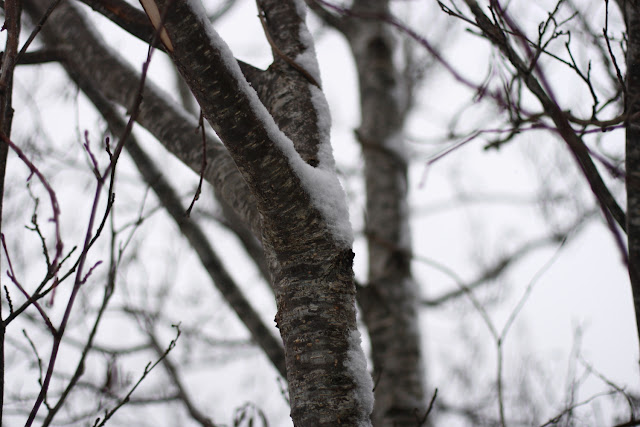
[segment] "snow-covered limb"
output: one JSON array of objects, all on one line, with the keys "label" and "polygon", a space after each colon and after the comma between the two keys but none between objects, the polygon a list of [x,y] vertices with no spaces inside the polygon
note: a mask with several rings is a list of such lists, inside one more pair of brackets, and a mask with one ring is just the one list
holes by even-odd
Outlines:
[{"label": "snow-covered limb", "polygon": [[[199,101],[205,115],[234,158],[249,185],[265,208],[262,214],[268,216],[270,208],[281,203],[293,206],[295,200],[310,199],[316,211],[320,214],[316,220],[322,221],[334,240],[344,247],[349,247],[352,239],[344,193],[336,176],[328,137],[330,121],[326,104],[321,93],[314,93],[308,88],[308,101],[313,103],[314,120],[289,129],[286,136],[254,89],[246,80],[229,48],[208,22],[201,4],[197,1],[175,2],[174,8],[167,18],[166,27],[174,47],[172,57]],[[160,10],[171,2],[158,2]],[[301,33],[298,21],[295,36]],[[302,157],[299,151],[308,151]],[[295,72],[286,70],[280,74]],[[277,74],[274,79],[282,79]],[[271,215],[281,215],[278,211]],[[305,40],[307,46],[311,41]]]},{"label": "snow-covered limb", "polygon": [[[258,84],[249,84],[228,47],[211,26],[200,3],[194,0],[179,2],[157,1],[160,12],[169,5],[165,26],[173,47],[170,55],[198,101],[205,116],[229,151],[255,198],[262,220],[262,238],[269,263],[278,306],[276,320],[284,343],[293,417],[295,425],[370,425],[372,389],[364,355],[351,335],[356,329],[355,291],[352,266],[352,237],[344,193],[338,181],[329,139],[330,115],[322,91],[308,79],[307,74],[318,74],[311,57],[313,50],[312,41],[303,22],[304,4],[292,1],[258,1],[272,47],[277,46],[274,62]],[[300,66],[309,67],[303,73],[288,60],[304,58]]]}]

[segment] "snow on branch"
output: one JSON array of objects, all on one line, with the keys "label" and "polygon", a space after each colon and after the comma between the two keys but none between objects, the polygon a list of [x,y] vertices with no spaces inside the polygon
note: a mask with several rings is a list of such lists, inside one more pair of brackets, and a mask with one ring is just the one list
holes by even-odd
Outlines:
[{"label": "snow on branch", "polygon": [[[322,93],[318,88],[313,97],[323,141],[319,150],[319,164],[313,166],[306,163],[296,151],[292,142],[279,128],[251,85],[246,80],[230,49],[208,22],[205,11],[198,0],[190,0],[185,2],[174,2],[165,24],[174,47],[172,57],[196,96],[206,117],[231,153],[248,183],[266,205],[277,205],[276,201],[287,203],[298,197],[298,201],[308,197],[298,194],[300,190],[306,193],[313,206],[322,216],[334,240],[347,248],[353,242],[344,192],[337,178],[333,157],[329,143],[330,115]],[[162,1],[158,5],[160,12],[172,2]],[[298,183],[292,182],[292,177],[297,178]]]}]

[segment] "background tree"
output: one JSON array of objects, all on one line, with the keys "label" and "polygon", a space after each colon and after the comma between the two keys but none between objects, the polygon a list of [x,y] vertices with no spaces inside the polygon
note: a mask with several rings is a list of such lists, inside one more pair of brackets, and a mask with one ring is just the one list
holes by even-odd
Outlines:
[{"label": "background tree", "polygon": [[[142,2],[145,12],[122,1],[83,1],[125,31],[117,29],[74,1],[23,0],[25,28],[33,36],[17,54],[20,8],[5,2],[7,44],[1,77],[9,82],[15,64],[58,62],[86,98],[77,96],[63,83],[61,105],[78,103],[76,115],[85,115],[87,99],[102,120],[80,118],[65,130],[44,131],[48,117],[29,112],[30,129],[2,139],[17,153],[30,153],[8,163],[18,178],[22,160],[43,186],[16,179],[8,189],[3,224],[13,224],[5,251],[11,284],[5,288],[2,318],[10,350],[3,362],[6,419],[30,423],[214,425],[222,421],[209,396],[238,377],[238,369],[215,369],[221,362],[246,367],[253,342],[274,368],[263,403],[239,406],[232,423],[267,422],[274,407],[289,401],[295,425],[367,424],[375,385],[374,425],[512,425],[575,425],[635,422],[638,401],[620,381],[609,379],[582,354],[577,332],[565,389],[542,398],[539,390],[558,389],[546,373],[545,358],[529,360],[527,374],[515,369],[506,338],[522,331],[516,323],[539,284],[571,244],[589,226],[608,231],[621,259],[628,257],[621,230],[628,226],[620,205],[623,154],[614,140],[633,114],[624,115],[621,54],[631,58],[633,6],[624,2],[629,47],[624,43],[622,22],[606,2],[593,14],[594,2],[556,2],[534,6],[445,2],[424,7],[392,1],[306,2],[318,18],[310,18],[317,41],[341,33],[355,62],[361,118],[349,126],[338,103],[333,138],[343,183],[350,197],[356,254],[367,253],[354,288],[350,231],[329,145],[329,118],[323,90],[331,101],[332,84],[321,80],[302,2],[258,1],[254,26],[262,30],[264,70],[235,59],[215,31],[227,20],[234,1],[207,2],[207,11],[192,2]],[[521,145],[538,184],[512,187],[530,194],[491,195],[483,181],[493,162],[523,164]],[[149,53],[140,75],[131,36],[119,53],[114,35],[132,35],[164,52]],[[371,376],[366,372],[356,329],[356,296],[370,353]],[[213,283],[250,335],[234,325],[202,283]],[[41,88],[17,91],[22,105],[43,104]],[[174,96],[148,82],[147,73],[167,87],[178,69],[180,75]],[[425,195],[457,193],[452,203],[424,205]],[[582,407],[594,399],[607,406],[603,422]],[[467,154],[482,139],[501,156]],[[421,310],[431,319],[445,318],[456,329],[426,326]],[[47,81],[69,81],[53,65],[44,65]],[[28,223],[35,245],[19,237],[13,225]],[[364,164],[354,152],[344,154],[343,141],[357,140]],[[26,387],[13,373],[30,367],[35,376]],[[276,372],[287,380],[283,400],[273,379]],[[284,346],[267,325],[276,311],[276,319]],[[544,148],[526,141],[533,132],[544,135]],[[449,158],[456,162],[443,182],[441,172]],[[79,200],[87,185],[95,187],[94,196]],[[44,210],[53,209],[53,223],[43,224]],[[593,379],[611,400],[594,393]],[[39,80],[25,68],[28,85]],[[425,138],[437,143],[434,149],[417,141]],[[11,84],[3,102],[11,108]],[[153,260],[174,260],[161,269]],[[208,200],[208,182],[218,201]],[[560,93],[569,80],[571,97]],[[134,55],[134,67],[120,55]],[[196,96],[198,113],[185,86]],[[557,143],[563,140],[574,162]],[[194,274],[198,262],[207,276]],[[106,125],[112,138],[99,137]],[[179,161],[157,148],[156,140]],[[415,30],[430,22],[424,35]],[[36,268],[38,250],[45,257]],[[243,267],[229,261],[243,257]],[[182,163],[196,173],[183,173]],[[473,67],[463,65],[473,55]],[[471,257],[461,252],[469,244]]]}]

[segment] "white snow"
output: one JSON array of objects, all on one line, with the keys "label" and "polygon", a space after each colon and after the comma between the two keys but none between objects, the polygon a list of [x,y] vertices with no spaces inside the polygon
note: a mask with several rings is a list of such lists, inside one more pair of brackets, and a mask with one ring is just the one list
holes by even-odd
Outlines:
[{"label": "white snow", "polygon": [[305,23],[306,15],[306,6],[303,0],[296,0],[295,3],[298,14],[300,17],[302,22],[299,31],[299,38],[303,45],[305,50],[296,57],[294,61],[310,74],[320,86],[322,86],[320,72],[316,54],[314,40]]},{"label": "white snow", "polygon": [[[374,402],[373,392],[374,386],[372,378],[367,369],[367,361],[361,345],[361,336],[359,330],[355,329],[350,333],[349,342],[348,358],[345,364],[347,369],[353,376],[356,382],[356,397],[360,405],[365,409],[367,414],[371,414],[373,410]],[[370,426],[371,423],[369,418],[359,421],[359,426]]]},{"label": "white snow", "polygon": [[312,36],[308,30],[307,26],[304,23],[300,25],[299,37],[305,48],[305,50],[296,57],[294,61],[310,74],[321,87],[322,85],[320,71]]},{"label": "white snow", "polygon": [[[259,99],[255,91],[246,81],[231,50],[212,27],[208,21],[200,0],[187,0],[194,13],[200,18],[212,44],[220,52],[226,67],[240,83],[240,87],[250,101],[253,111],[262,123],[270,138],[286,156],[293,170],[299,178],[310,197],[314,207],[321,212],[336,243],[349,249],[353,242],[353,237],[346,200],[346,195],[337,177],[329,136],[331,121],[328,105],[323,93],[317,88],[310,84],[312,95],[312,100],[318,115],[318,122],[321,132],[322,143],[319,148],[319,165],[315,168],[304,162],[295,149],[291,140],[280,130],[271,116]],[[304,55],[315,54],[310,34],[307,42],[311,44]],[[315,68],[317,63],[314,57]]]}]

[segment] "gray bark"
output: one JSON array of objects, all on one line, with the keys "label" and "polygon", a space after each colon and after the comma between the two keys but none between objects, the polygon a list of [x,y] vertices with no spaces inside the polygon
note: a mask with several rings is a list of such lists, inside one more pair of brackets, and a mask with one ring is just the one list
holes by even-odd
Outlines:
[{"label": "gray bark", "polygon": [[[263,120],[255,110],[249,94],[240,87],[245,83],[238,80],[218,49],[208,38],[204,23],[184,3],[176,2],[171,5],[165,25],[173,47],[171,56],[201,106],[204,115],[225,144],[256,200],[256,206],[262,218],[262,239],[269,262],[278,308],[276,319],[284,343],[293,421],[300,426],[368,424],[369,410],[360,398],[362,386],[349,368],[353,351],[351,335],[355,329],[355,292],[352,269],[352,250],[335,241],[322,214],[312,205],[309,196],[285,155],[278,147]],[[312,165],[317,164],[317,150],[321,138],[316,111],[311,102],[309,84],[297,70],[291,68],[283,59],[275,58],[269,78],[256,90],[278,126],[292,141],[301,158]],[[304,49],[298,39],[302,23],[293,2],[266,2],[261,2],[272,38],[287,57],[294,57]],[[170,2],[158,2],[159,9],[163,10]]]},{"label": "gray bark", "polygon": [[365,164],[366,203],[369,276],[368,286],[360,288],[358,299],[371,341],[375,382],[375,405],[372,419],[374,426],[417,426],[426,411],[425,380],[419,325],[417,287],[413,280],[411,270],[411,245],[407,201],[408,182],[407,178],[408,154],[402,135],[404,121],[410,105],[411,85],[400,65],[394,63],[393,56],[399,45],[396,36],[382,18],[389,13],[389,0],[359,0],[354,2],[350,16],[338,18],[310,3],[325,21],[343,33],[347,39],[354,57],[358,74],[361,112],[361,122],[356,134],[361,145]]}]

